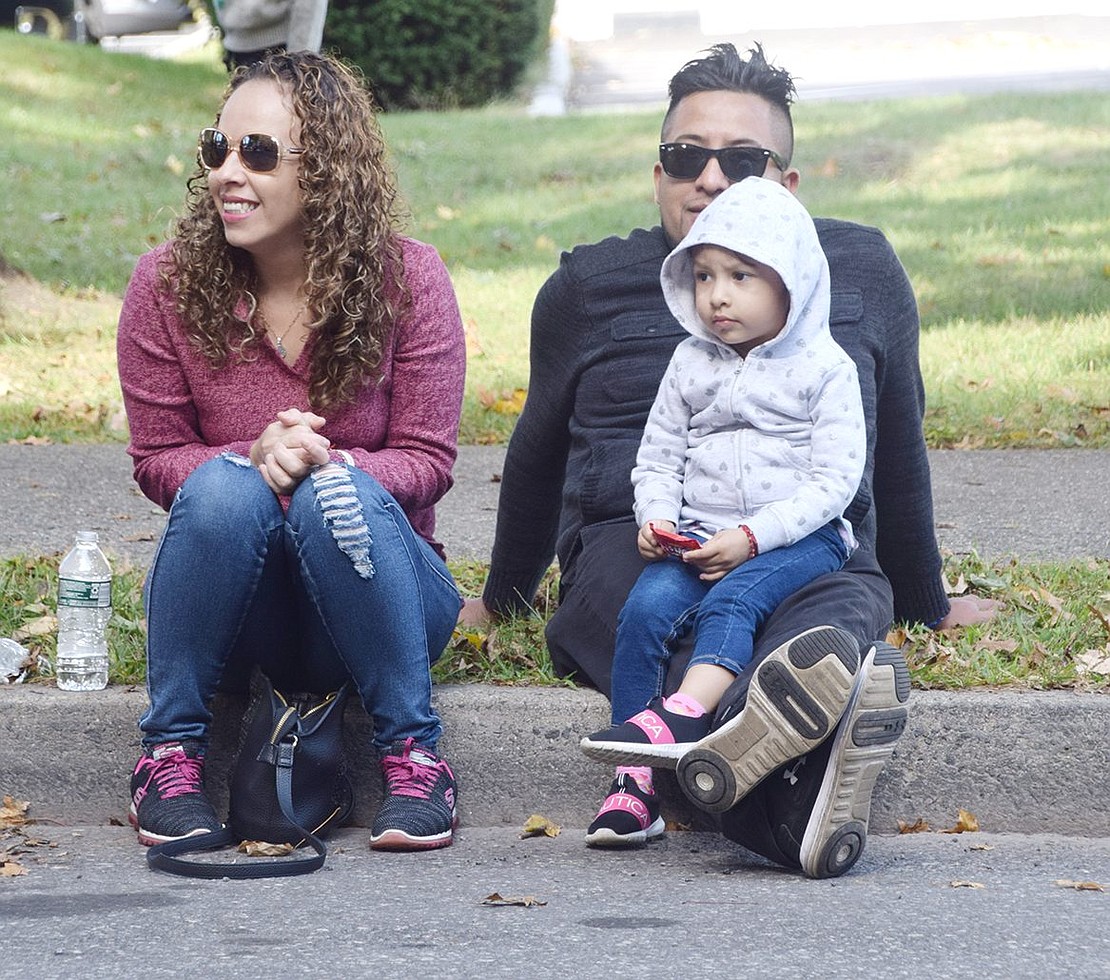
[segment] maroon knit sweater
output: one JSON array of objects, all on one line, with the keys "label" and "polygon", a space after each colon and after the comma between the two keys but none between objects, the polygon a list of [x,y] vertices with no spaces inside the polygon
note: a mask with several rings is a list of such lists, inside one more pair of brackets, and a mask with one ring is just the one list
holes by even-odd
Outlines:
[{"label": "maroon knit sweater", "polygon": [[[194,468],[228,450],[247,456],[251,445],[282,408],[309,409],[308,384],[313,335],[295,364],[286,364],[268,342],[257,347],[248,361],[233,356],[224,367],[215,370],[191,344],[158,275],[158,263],[167,257],[168,243],[142,256],[130,281],[121,310],[117,346],[119,372],[129,424],[135,479],[145,495],[168,511],[178,489]],[[366,385],[354,401],[321,413],[328,420],[322,431],[334,449],[348,451],[357,466],[375,478],[401,505],[417,533],[434,544],[434,504],[451,488],[465,371],[465,338],[456,299],[446,268],[433,247],[403,238],[405,280],[413,300],[410,316],[399,325],[383,356],[381,383]]]}]

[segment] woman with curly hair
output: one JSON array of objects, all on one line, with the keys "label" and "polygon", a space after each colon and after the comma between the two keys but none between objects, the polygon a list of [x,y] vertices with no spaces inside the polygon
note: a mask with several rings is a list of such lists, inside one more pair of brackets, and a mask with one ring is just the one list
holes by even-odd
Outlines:
[{"label": "woman with curly hair", "polygon": [[456,823],[454,774],[436,750],[442,724],[431,705],[430,667],[450,638],[462,602],[435,537],[434,504],[451,488],[465,367],[464,335],[447,269],[433,248],[399,234],[399,205],[372,99],[357,76],[335,59],[305,52],[275,55],[233,76],[215,126],[202,131],[186,208],[174,238],[140,259],[122,304],[117,359],[130,428],[135,477],[144,494],[170,512],[146,585],[149,708],[140,721],[143,752],[131,778],[131,820],[145,845],[212,831],[222,825],[202,789],[202,768],[211,717],[207,702],[223,681],[257,662],[278,689],[330,691],[350,677],[374,723],[374,742],[386,781],[386,799],[372,829],[371,848],[413,850],[448,846]]}]

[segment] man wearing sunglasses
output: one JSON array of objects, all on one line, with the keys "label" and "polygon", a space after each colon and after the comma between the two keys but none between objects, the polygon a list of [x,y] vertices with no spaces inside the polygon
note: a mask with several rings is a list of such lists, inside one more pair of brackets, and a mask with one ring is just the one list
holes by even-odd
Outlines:
[{"label": "man wearing sunglasses", "polygon": [[[482,599],[469,602],[462,617],[473,624],[499,614],[525,612],[554,553],[561,568],[560,604],[546,631],[555,667],[608,694],[617,613],[643,565],[636,551],[630,476],[645,420],[670,354],[685,333],[667,309],[659,283],[662,260],[686,234],[700,212],[732,183],[756,174],[796,191],[801,176],[793,167],[792,76],[767,62],[758,44],[743,61],[732,45],[721,44],[674,75],[653,177],[661,225],[572,250],[541,290],[533,307],[529,396],[509,446],[504,468],[492,562]],[[846,513],[861,543],[844,570],[821,577],[782,604],[757,635],[753,665],[725,694],[714,720],[714,732],[678,764],[680,785],[696,806],[711,812],[730,800],[734,765],[749,785],[767,733],[756,732],[743,711],[750,696],[776,704],[784,726],[822,742],[807,755],[760,770],[761,781],[720,818],[727,836],[779,863],[818,878],[842,874],[855,863],[865,843],[872,787],[905,724],[910,677],[899,652],[879,642],[895,617],[944,627],[989,619],[991,604],[946,598],[933,526],[930,476],[922,433],[923,387],[917,358],[918,318],[911,286],[892,248],[878,230],[827,218],[815,222],[831,270],[831,333],[857,363],[867,424],[868,455],[860,490]],[[854,684],[841,716],[817,690],[782,699],[761,661],[780,646],[802,657],[801,634],[822,625],[846,630],[860,645]],[[671,663],[671,678],[680,678],[686,662],[681,646]]]}]

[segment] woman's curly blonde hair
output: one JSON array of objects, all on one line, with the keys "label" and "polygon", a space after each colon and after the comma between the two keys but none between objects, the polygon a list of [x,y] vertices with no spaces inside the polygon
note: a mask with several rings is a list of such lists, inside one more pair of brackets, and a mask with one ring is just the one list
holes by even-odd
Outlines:
[{"label": "woman's curly blonde hair", "polygon": [[[377,119],[377,107],[359,75],[334,58],[307,52],[275,54],[237,74],[231,80],[223,101],[248,80],[273,79],[287,92],[300,127],[299,182],[302,194],[306,276],[305,289],[311,327],[317,336],[311,362],[309,396],[312,407],[322,409],[353,400],[360,388],[378,378],[380,362],[395,324],[411,309],[411,297],[404,286],[400,203]],[[207,188],[207,173],[200,165],[188,182],[187,211],[177,223],[170,259],[160,273],[193,342],[215,368],[224,365],[230,356],[253,358],[266,333],[257,316],[256,275],[250,254],[227,243],[219,214]],[[245,321],[234,312],[242,300],[250,311]]]}]

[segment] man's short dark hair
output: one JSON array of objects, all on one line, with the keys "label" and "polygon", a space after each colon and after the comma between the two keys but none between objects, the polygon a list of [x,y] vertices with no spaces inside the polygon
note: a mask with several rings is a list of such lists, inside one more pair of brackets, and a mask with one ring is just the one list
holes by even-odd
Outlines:
[{"label": "man's short dark hair", "polygon": [[793,130],[791,107],[796,95],[794,80],[787,70],[772,66],[766,59],[761,45],[757,43],[749,50],[747,60],[743,60],[732,43],[721,43],[711,46],[705,56],[687,62],[671,79],[669,85],[669,103],[663,125],[665,129],[671,114],[683,99],[695,93],[723,91],[751,94],[763,99],[780,112],[786,123],[790,142],[786,149],[789,157],[793,150]]}]

